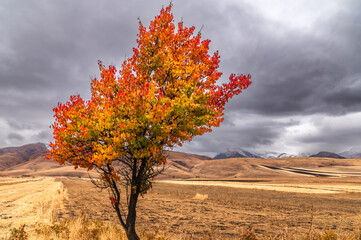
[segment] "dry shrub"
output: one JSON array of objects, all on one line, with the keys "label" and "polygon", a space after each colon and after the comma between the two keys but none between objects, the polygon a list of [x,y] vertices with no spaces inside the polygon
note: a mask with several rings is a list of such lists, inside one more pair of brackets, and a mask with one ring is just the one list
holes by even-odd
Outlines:
[{"label": "dry shrub", "polygon": [[[10,230],[11,234],[10,238],[8,240],[64,240],[126,240],[127,238],[125,233],[120,225],[111,225],[103,222],[90,220],[85,216],[72,220],[62,220],[56,223],[48,224],[43,223],[35,225],[35,230],[28,233],[25,230],[25,225],[21,225],[18,229],[14,228]],[[274,236],[270,236],[267,238],[257,238],[254,230],[251,225],[242,229],[240,235],[239,240],[260,240],[264,239],[277,240],[289,240],[293,239],[314,240],[361,240],[361,229],[348,234],[337,233],[332,230],[329,230],[321,232],[314,232],[310,235],[308,234],[303,237],[290,235]],[[223,238],[215,238],[214,230],[200,238],[199,237],[195,238],[191,232],[188,232],[185,236],[174,238],[170,237],[166,229],[157,227],[154,231],[142,232],[139,237],[143,240],[170,240],[177,239],[192,240],[197,239],[210,240],[219,240]]]},{"label": "dry shrub", "polygon": [[68,200],[68,194],[67,189],[63,186],[65,185],[61,184],[59,189],[56,189],[56,190],[52,196],[51,200],[45,199],[39,202],[39,206],[38,207],[39,211],[38,214],[39,218],[38,222],[43,222],[52,223],[57,221],[58,220],[57,216],[59,211],[63,206],[63,202]]},{"label": "dry shrub", "polygon": [[140,238],[146,240],[168,240],[171,238],[168,235],[168,233],[165,227],[161,228],[160,227],[156,227],[154,231],[144,231],[140,234]]},{"label": "dry shrub", "polygon": [[314,232],[310,235],[305,236],[301,239],[306,240],[361,240],[361,231],[359,230],[357,230],[351,233],[336,233],[335,231],[331,230],[325,230],[327,231],[319,232]]},{"label": "dry shrub", "polygon": [[337,234],[332,230],[328,230],[330,231],[325,231],[324,235],[321,237],[321,240],[336,240],[338,239]]},{"label": "dry shrub", "polygon": [[257,240],[254,230],[252,226],[249,226],[246,228],[241,229],[240,240]]},{"label": "dry shrub", "polygon": [[208,194],[202,194],[196,193],[196,195],[192,198],[195,199],[200,200],[204,200],[208,198]]},{"label": "dry shrub", "polygon": [[34,234],[29,237],[29,240],[33,240],[37,239],[42,240],[50,239],[57,240],[63,239],[72,240],[112,240],[127,239],[125,234],[122,228],[118,225],[113,225],[107,224],[103,222],[97,221],[93,221],[89,220],[87,216],[84,215],[79,218],[72,220],[62,220],[58,222],[50,224],[41,223],[35,226]]},{"label": "dry shrub", "polygon": [[19,229],[15,228],[14,228],[10,230],[11,234],[9,240],[27,240],[28,238],[28,234],[25,230],[25,226],[24,224],[20,226]]}]

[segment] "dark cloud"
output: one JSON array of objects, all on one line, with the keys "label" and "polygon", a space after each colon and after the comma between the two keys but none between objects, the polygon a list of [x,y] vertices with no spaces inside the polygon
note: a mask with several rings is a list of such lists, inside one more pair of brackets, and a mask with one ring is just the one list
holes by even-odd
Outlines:
[{"label": "dark cloud", "polygon": [[10,140],[14,140],[21,141],[25,138],[19,134],[15,133],[11,133],[8,135],[8,139]]},{"label": "dark cloud", "polygon": [[[137,2],[129,3],[125,1],[75,1],[51,2],[40,0],[38,1],[1,1],[0,6],[0,39],[1,43],[0,52],[0,118],[8,119],[10,129],[29,128],[40,132],[48,128],[52,120],[52,109],[59,102],[67,101],[70,95],[80,94],[85,98],[89,98],[91,77],[97,76],[99,72],[97,65],[99,59],[103,60],[105,64],[120,64],[124,57],[131,54],[131,50],[135,43],[138,25],[138,16],[142,16],[142,20],[147,21],[160,10],[163,1],[153,1],[154,5]],[[5,143],[0,141],[0,146]]]},{"label": "dark cloud", "polygon": [[271,151],[275,147],[274,144],[284,133],[287,127],[297,125],[300,123],[292,119],[288,119],[284,121],[273,120],[268,117],[260,118],[256,115],[250,114],[226,114],[225,119],[220,128],[217,128],[212,132],[196,138],[192,141],[184,145],[183,150],[190,152],[202,152],[210,156],[213,156],[220,152],[225,151],[228,149],[241,149],[254,150],[256,151],[261,149]]},{"label": "dark cloud", "polygon": [[[273,73],[278,75],[272,75],[266,76],[261,74],[259,78],[255,78],[254,85],[250,90],[251,94],[246,95],[245,97],[241,96],[231,104],[231,109],[236,110],[242,108],[262,114],[271,115],[308,114],[318,113],[333,114],[338,114],[335,108],[330,107],[335,104],[328,101],[326,96],[333,95],[334,86],[342,85],[339,81],[346,77],[345,72],[336,65],[328,61],[319,61],[311,59],[303,59],[299,60],[293,60],[289,62],[286,61],[282,63],[282,70]],[[357,111],[361,110],[361,103],[356,101],[355,104],[358,108],[354,109]]]},{"label": "dark cloud", "polygon": [[321,116],[316,117],[311,121],[313,125],[316,130],[303,135],[299,136],[295,139],[295,143],[304,146],[307,151],[316,153],[320,151],[324,151],[339,152],[346,151],[353,147],[359,147],[361,144],[360,140],[361,130],[359,126],[359,121],[361,116],[360,112],[356,114],[350,114],[344,118],[340,116],[336,117],[329,118],[319,117]]},{"label": "dark cloud", "polygon": [[361,100],[361,88],[356,89],[348,87],[346,87],[339,90],[337,90],[326,95],[324,99],[326,101],[335,108],[341,109],[338,111],[346,111],[351,109],[355,111],[356,111],[360,110]]},{"label": "dark cloud", "polygon": [[[25,131],[43,127],[43,122],[39,121],[41,120],[39,118],[38,121],[34,121],[32,120],[37,119],[36,116],[32,116],[31,121],[29,119],[25,119],[17,118],[19,119],[9,118],[5,118],[6,122],[6,123],[12,131]],[[30,113],[29,116],[30,118]]]},{"label": "dark cloud", "polygon": [[[360,35],[361,30],[360,17],[356,12],[353,5],[346,5],[337,12],[337,17],[333,16],[316,22],[313,31],[301,31],[297,29],[288,29],[276,22],[270,21],[259,16],[255,10],[251,9],[241,17],[237,18],[231,12],[244,12],[240,7],[232,6],[233,10],[228,12],[227,22],[221,24],[225,27],[224,31],[241,38],[224,38],[222,47],[226,49],[226,55],[223,64],[226,73],[231,72],[249,73],[253,76],[254,82],[245,94],[240,95],[231,102],[229,109],[237,112],[241,109],[245,109],[264,115],[273,115],[306,114],[322,113],[330,115],[361,111],[361,103],[358,98],[348,98],[349,105],[344,106],[342,97],[329,101],[330,96],[339,93],[347,93],[350,75],[355,77],[361,83],[361,59],[354,55],[361,50],[360,38],[354,37]],[[333,107],[336,105],[343,105],[343,109]]]},{"label": "dark cloud", "polygon": [[[304,1],[297,1],[299,9],[293,17],[283,10],[289,4],[277,2],[264,12],[264,4],[260,5],[257,1],[175,0],[173,10],[176,21],[183,20],[186,25],[196,25],[196,31],[201,30],[202,36],[211,40],[211,51],[219,50],[221,57],[222,83],[230,73],[251,74],[254,81],[250,88],[230,101],[226,109],[225,122],[213,132],[197,138],[185,146],[184,151],[199,152],[215,152],[236,147],[258,149],[283,148],[292,144],[302,152],[307,148],[330,147],[337,148],[336,135],[343,136],[340,145],[361,144],[349,128],[341,127],[336,130],[330,127],[321,131],[319,127],[307,138],[302,134],[303,128],[307,128],[306,120],[315,115],[330,118],[335,115],[345,120],[344,125],[352,125],[357,133],[360,127],[348,123],[360,118],[356,113],[361,112],[361,41],[361,2],[354,0],[348,0],[341,2],[315,2],[310,5]],[[37,141],[49,141],[51,137],[52,108],[59,102],[67,101],[70,95],[77,94],[89,99],[91,78],[98,75],[97,60],[119,66],[126,56],[130,56],[135,45],[139,17],[145,26],[158,13],[162,5],[168,5],[169,1],[162,0],[152,1],[118,1],[114,0],[98,1],[48,1],[44,0],[22,1],[5,0],[0,3],[0,125],[0,146]],[[312,125],[327,125],[327,121],[316,118]],[[278,16],[271,16],[276,12],[284,12]]]},{"label": "dark cloud", "polygon": [[33,138],[40,142],[48,142],[46,141],[52,137],[51,133],[52,135],[52,132],[50,131],[44,131],[46,130],[42,131],[35,135]]}]

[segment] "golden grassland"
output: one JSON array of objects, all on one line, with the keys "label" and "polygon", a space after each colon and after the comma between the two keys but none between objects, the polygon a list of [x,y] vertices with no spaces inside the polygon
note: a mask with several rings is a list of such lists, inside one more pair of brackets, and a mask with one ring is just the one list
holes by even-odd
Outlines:
[{"label": "golden grassland", "polygon": [[49,223],[57,220],[57,212],[62,206],[63,201],[67,199],[67,191],[61,182],[56,182],[54,178],[47,178],[44,177],[40,178],[16,178],[12,179],[8,178],[0,178],[0,236],[8,233],[9,228],[21,224],[25,224],[29,226],[34,226],[35,223],[40,222]]},{"label": "golden grassland", "polygon": [[[296,179],[250,179],[235,181],[217,181],[212,185],[210,181],[197,181],[185,183],[157,181],[147,195],[139,200],[137,228],[142,239],[337,239],[361,239],[361,193],[358,189],[361,184],[361,178],[344,178],[340,179],[307,177]],[[127,239],[110,205],[108,193],[95,188],[90,181],[78,178],[47,178],[0,178],[0,239]],[[239,187],[228,186],[230,182]],[[309,188],[318,190],[310,193]],[[298,191],[291,191],[294,187]],[[267,189],[268,184],[271,190]]]},{"label": "golden grassland", "polygon": [[[50,224],[37,224],[31,233],[27,233],[23,224],[19,229],[15,228],[11,229],[9,239],[14,240],[50,240],[91,240],[126,240],[126,234],[119,226],[97,221],[91,221],[85,216],[83,216],[73,220],[63,220]],[[250,226],[241,229],[239,235],[236,239],[243,240],[247,240],[268,239],[272,240],[291,239],[316,240],[357,240],[361,238],[361,231],[357,229],[354,233],[340,234],[332,230],[320,232],[314,231],[311,227],[310,231],[302,236],[296,236],[286,230],[276,236],[271,236],[264,238],[257,237],[253,228]],[[144,240],[167,240],[182,239],[187,240],[200,239],[207,240],[226,239],[222,237],[216,237],[214,231],[212,231],[199,237],[194,237],[193,234],[189,233],[185,235],[176,237],[171,237],[166,230],[157,228],[152,231],[142,231],[139,236]]]}]

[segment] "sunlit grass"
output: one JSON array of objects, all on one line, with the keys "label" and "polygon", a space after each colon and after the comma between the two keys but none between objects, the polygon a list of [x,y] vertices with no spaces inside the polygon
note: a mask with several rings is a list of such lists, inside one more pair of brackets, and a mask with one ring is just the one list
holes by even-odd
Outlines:
[{"label": "sunlit grass", "polygon": [[[36,224],[33,230],[27,232],[24,224],[17,228],[10,229],[10,235],[9,240],[87,240],[126,240],[127,238],[125,233],[120,225],[107,223],[101,221],[91,220],[85,215],[78,218],[70,220],[62,220],[49,224],[42,223],[40,224]],[[287,229],[280,229],[279,234],[275,235],[271,235],[266,238],[258,238],[252,226],[248,226],[240,229],[239,237],[235,238],[241,240],[260,240],[264,239],[277,240],[355,240],[361,239],[361,231],[358,229],[351,233],[340,233],[333,230],[311,231],[300,236],[288,231]],[[220,240],[225,238],[217,238],[215,232],[211,230],[206,234],[204,236],[195,238],[191,232],[177,236],[170,236],[166,228],[155,228],[153,231],[141,232],[139,237],[143,240],[174,240],[178,239],[191,240],[199,239],[208,240]]]}]

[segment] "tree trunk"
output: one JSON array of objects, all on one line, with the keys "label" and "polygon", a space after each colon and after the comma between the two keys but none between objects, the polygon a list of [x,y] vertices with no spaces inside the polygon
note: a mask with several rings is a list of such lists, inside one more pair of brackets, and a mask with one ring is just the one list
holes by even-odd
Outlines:
[{"label": "tree trunk", "polygon": [[[113,203],[113,207],[116,211],[118,218],[119,219],[122,226],[126,233],[128,239],[131,240],[140,240],[140,239],[135,230],[136,214],[136,207],[139,194],[139,191],[134,192],[132,191],[129,201],[128,209],[128,213],[125,223],[123,220],[119,206],[119,202],[114,204]],[[117,194],[116,193],[117,201],[119,201],[119,193],[117,185],[114,183],[112,188]]]},{"label": "tree trunk", "polygon": [[134,194],[132,191],[130,198],[128,209],[128,215],[126,221],[127,228],[126,233],[129,240],[140,240],[140,239],[135,230],[136,216],[136,207],[139,194],[139,193],[137,190]]},{"label": "tree trunk", "polygon": [[[121,215],[119,207],[116,208],[116,211],[118,215],[118,217],[124,230],[125,230],[127,237],[130,240],[140,240],[140,239],[135,230],[136,214],[136,201],[134,204],[134,200],[133,200],[129,207],[129,210],[128,215],[126,221],[126,223],[124,223]],[[131,208],[130,207],[130,206],[135,206]]]},{"label": "tree trunk", "polygon": [[140,240],[140,239],[135,230],[134,226],[132,227],[133,226],[129,226],[127,232],[126,231],[127,237],[130,240]]},{"label": "tree trunk", "polygon": [[126,223],[127,225],[127,231],[126,233],[129,240],[140,240],[140,239],[135,230],[136,214],[136,201],[135,203],[130,202],[129,209],[129,210]]},{"label": "tree trunk", "polygon": [[135,214],[130,213],[128,216],[127,221],[127,226],[126,233],[129,240],[140,240],[140,239],[136,232],[135,227],[136,218]]}]

